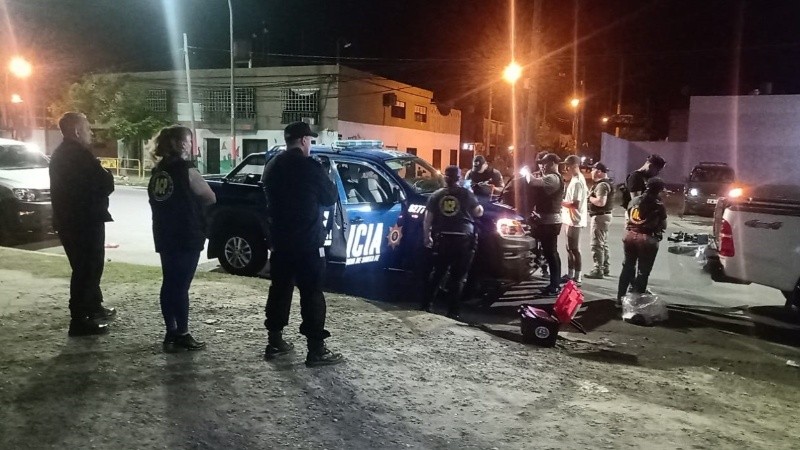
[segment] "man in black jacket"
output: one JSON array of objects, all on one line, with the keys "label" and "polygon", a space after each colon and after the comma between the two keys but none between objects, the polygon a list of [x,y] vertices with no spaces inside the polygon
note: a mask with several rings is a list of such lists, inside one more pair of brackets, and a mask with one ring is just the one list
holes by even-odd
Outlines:
[{"label": "man in black jacket", "polygon": [[68,112],[58,121],[64,140],[53,152],[49,168],[54,227],[58,234],[72,269],[69,304],[71,317],[69,336],[76,336],[102,334],[108,331],[106,322],[116,317],[116,309],[102,307],[103,298],[100,283],[104,267],[105,222],[113,220],[108,210],[109,196],[114,190],[113,175],[102,167],[99,161],[91,152],[90,147],[92,136],[90,125],[85,115],[75,112]]},{"label": "man in black jacket", "polygon": [[326,348],[324,341],[331,334],[325,329],[326,305],[322,290],[326,265],[324,246],[325,231],[323,226],[322,207],[333,205],[337,199],[336,188],[329,176],[318,161],[310,157],[311,138],[317,136],[306,123],[296,122],[287,126],[284,131],[287,149],[276,156],[265,167],[262,179],[267,200],[270,223],[271,252],[270,265],[271,283],[265,310],[268,341],[265,351],[265,359],[271,359],[291,351],[294,346],[282,339],[282,330],[288,323],[293,290],[296,283],[300,294],[302,323],[299,330],[308,338],[307,366],[315,366],[336,364],[344,361],[341,354],[332,352]]}]

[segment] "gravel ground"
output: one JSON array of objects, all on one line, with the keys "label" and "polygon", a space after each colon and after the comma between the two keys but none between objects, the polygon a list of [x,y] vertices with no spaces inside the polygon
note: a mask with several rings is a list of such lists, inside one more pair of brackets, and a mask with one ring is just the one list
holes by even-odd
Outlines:
[{"label": "gravel ground", "polygon": [[159,271],[125,264],[110,264],[103,279],[107,302],[120,310],[108,336],[67,339],[68,272],[64,258],[0,248],[0,440],[2,449],[52,448],[173,449],[317,448],[321,449],[422,448],[796,448],[800,370],[785,363],[789,359],[800,362],[798,349],[706,327],[642,328],[618,322],[585,336],[566,332],[555,349],[541,349],[510,341],[446,318],[339,294],[329,294],[328,327],[334,335],[329,346],[346,354],[346,364],[326,368],[306,369],[301,336],[297,332],[300,306],[295,303],[287,337],[297,344],[296,352],[276,362],[262,360],[264,338],[262,310],[269,281],[211,273],[199,274],[192,290],[192,333],[210,344],[205,352],[169,355],[160,352],[162,325],[158,305]]}]

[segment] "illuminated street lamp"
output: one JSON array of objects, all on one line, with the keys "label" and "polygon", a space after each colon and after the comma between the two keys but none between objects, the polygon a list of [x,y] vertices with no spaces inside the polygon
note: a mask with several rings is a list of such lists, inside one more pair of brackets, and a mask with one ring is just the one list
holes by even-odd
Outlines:
[{"label": "illuminated street lamp", "polygon": [[574,110],[573,115],[572,132],[572,136],[574,140],[575,144],[575,151],[577,151],[579,145],[578,143],[579,139],[578,132],[578,110],[581,103],[580,98],[574,97],[570,100],[570,104]]},{"label": "illuminated street lamp", "polygon": [[609,121],[609,117],[602,117],[601,120],[602,123],[607,124]]},{"label": "illuminated street lamp", "polygon": [[580,104],[580,99],[576,98],[572,98],[570,101],[570,105],[574,108],[578,108]]},{"label": "illuminated street lamp", "polygon": [[9,63],[8,69],[11,74],[21,79],[29,77],[32,73],[32,65],[26,60],[20,56],[16,56],[11,59]]},{"label": "illuminated street lamp", "polygon": [[503,78],[512,85],[516,83],[522,74],[522,67],[517,63],[512,61],[508,66],[506,66],[503,72]]},{"label": "illuminated street lamp", "polygon": [[18,94],[12,94],[10,98],[10,102],[14,104],[19,104],[23,102],[22,97]]}]

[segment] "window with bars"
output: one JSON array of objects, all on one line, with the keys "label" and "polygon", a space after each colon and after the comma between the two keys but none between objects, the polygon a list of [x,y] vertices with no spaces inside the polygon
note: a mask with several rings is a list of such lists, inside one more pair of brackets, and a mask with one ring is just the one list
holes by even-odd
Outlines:
[{"label": "window with bars", "polygon": [[391,116],[393,117],[405,119],[406,117],[406,103],[402,101],[395,101],[395,104],[391,108]]},{"label": "window with bars", "polygon": [[146,94],[146,104],[148,109],[153,112],[168,112],[168,94],[166,89],[149,89]]},{"label": "window with bars", "polygon": [[[230,117],[230,89],[205,89],[198,92],[198,99],[202,106],[203,116],[203,121],[210,123],[225,123],[229,121]],[[255,119],[256,115],[255,104],[255,88],[249,87],[243,87],[234,89],[235,109],[235,113],[236,119]]]},{"label": "window with bars", "polygon": [[300,89],[293,88],[281,90],[281,98],[283,106],[282,117],[282,123],[285,124],[302,121],[311,125],[318,124],[320,115],[319,106],[319,88]]},{"label": "window with bars", "polygon": [[427,108],[423,106],[416,105],[414,111],[414,117],[415,121],[425,123],[427,122]]}]

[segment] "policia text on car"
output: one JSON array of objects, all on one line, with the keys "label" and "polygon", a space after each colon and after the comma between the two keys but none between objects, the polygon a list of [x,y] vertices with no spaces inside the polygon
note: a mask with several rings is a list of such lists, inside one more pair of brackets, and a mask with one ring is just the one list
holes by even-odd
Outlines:
[{"label": "policia text on car", "polygon": [[447,282],[448,310],[447,317],[458,318],[460,299],[476,248],[476,239],[474,219],[483,215],[483,208],[473,193],[467,189],[458,185],[460,174],[458,166],[450,166],[445,169],[446,187],[438,190],[431,196],[427,204],[424,225],[425,246],[433,249],[433,270],[428,279],[424,298],[421,308],[429,312],[444,276],[449,271]]}]

